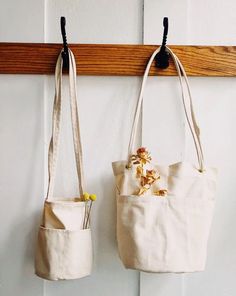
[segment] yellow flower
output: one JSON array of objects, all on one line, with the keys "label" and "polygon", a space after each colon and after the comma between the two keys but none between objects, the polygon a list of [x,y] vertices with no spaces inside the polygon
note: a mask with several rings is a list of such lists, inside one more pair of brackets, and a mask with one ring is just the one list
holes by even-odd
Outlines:
[{"label": "yellow flower", "polygon": [[95,201],[97,198],[96,194],[91,194],[89,197],[91,201]]},{"label": "yellow flower", "polygon": [[83,195],[83,199],[84,201],[88,201],[90,198],[90,197],[89,193],[85,192]]}]

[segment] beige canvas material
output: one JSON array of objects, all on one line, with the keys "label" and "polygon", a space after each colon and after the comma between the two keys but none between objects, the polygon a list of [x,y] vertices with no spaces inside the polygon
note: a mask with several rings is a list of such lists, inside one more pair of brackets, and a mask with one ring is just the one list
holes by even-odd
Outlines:
[{"label": "beige canvas material", "polygon": [[[182,95],[182,100],[186,118],[194,143],[198,162],[197,166],[184,161],[164,166],[153,164],[145,165],[149,169],[156,169],[160,175],[160,180],[141,196],[136,195],[140,185],[136,175],[136,167],[126,168],[129,160],[117,161],[112,164],[116,182],[117,194],[117,236],[119,255],[125,267],[148,272],[188,272],[201,271],[205,269],[207,250],[207,243],[214,209],[216,185],[216,170],[205,166],[199,131],[194,114],[190,89],[186,74],[182,65],[176,55],[168,48],[169,53],[173,60],[179,77]],[[143,93],[150,68],[153,61],[160,48],[158,48],[151,57],[145,71],[132,127],[128,152],[128,156],[135,154],[134,144],[143,97]],[[167,188],[167,196],[162,197],[154,195],[155,190]]]},{"label": "beige canvas material", "polygon": [[72,128],[74,148],[79,187],[78,185],[79,196],[70,198],[57,197],[53,197],[54,186],[60,139],[61,124],[62,102],[61,92],[62,90],[62,73],[63,61],[60,53],[57,62],[55,72],[55,98],[54,98],[52,135],[49,147],[48,158],[48,172],[49,178],[47,194],[44,205],[41,225],[39,229],[35,260],[35,271],[37,275],[43,278],[51,280],[74,279],[80,278],[91,274],[92,266],[92,246],[91,231],[89,227],[85,229],[86,211],[87,205],[78,198],[83,195],[84,189],[84,184],[82,154],[78,113],[77,106],[76,83],[76,66],[73,53],[69,50],[69,78],[70,100]]}]

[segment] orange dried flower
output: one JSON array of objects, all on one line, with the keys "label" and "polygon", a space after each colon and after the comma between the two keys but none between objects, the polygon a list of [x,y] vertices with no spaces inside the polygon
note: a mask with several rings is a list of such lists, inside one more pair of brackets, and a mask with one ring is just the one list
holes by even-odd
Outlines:
[{"label": "orange dried flower", "polygon": [[150,163],[151,159],[150,153],[145,149],[147,148],[141,147],[143,148],[139,148],[137,151],[137,155],[136,156],[138,161],[142,164]]},{"label": "orange dried flower", "polygon": [[[138,165],[136,168],[136,176],[139,180],[140,178],[140,183],[141,187],[138,192],[137,195],[142,195],[150,189],[151,187],[160,177],[159,173],[153,169],[151,170],[144,170],[144,166],[148,163],[150,163],[151,159],[152,159],[150,154],[145,147],[142,147],[137,150],[137,154],[135,156],[135,154],[130,156],[129,162],[126,166],[127,169],[131,168],[133,164],[134,165]],[[156,192],[154,194],[158,196],[166,196],[167,194],[167,190],[163,189]]]},{"label": "orange dried flower", "polygon": [[139,178],[143,175],[143,167],[141,166],[137,166],[136,171],[136,177]]},{"label": "orange dried flower", "polygon": [[146,186],[148,185],[141,187],[138,192],[137,195],[139,195],[139,196],[144,194],[144,193],[150,189],[150,186]]},{"label": "orange dried flower", "polygon": [[142,147],[137,150],[137,154],[143,153],[147,151],[145,147]]},{"label": "orange dried flower", "polygon": [[162,189],[160,190],[159,190],[155,192],[154,191],[154,195],[161,196],[162,197],[167,196],[167,192],[168,193],[166,189]]}]

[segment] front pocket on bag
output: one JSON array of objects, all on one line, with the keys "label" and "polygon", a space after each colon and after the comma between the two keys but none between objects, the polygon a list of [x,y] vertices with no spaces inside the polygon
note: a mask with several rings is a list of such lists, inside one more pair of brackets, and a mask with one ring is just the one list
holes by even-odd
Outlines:
[{"label": "front pocket on bag", "polygon": [[168,264],[178,267],[182,267],[182,270],[191,271],[204,270],[206,258],[207,241],[208,239],[213,213],[214,204],[214,200],[202,198],[198,198],[189,196],[173,196],[168,198],[168,208],[167,221],[168,237],[167,235],[168,246],[167,250]]},{"label": "front pocket on bag", "polygon": [[91,229],[85,229],[73,231],[58,229],[45,228],[41,226],[39,229],[35,263],[36,274],[42,277],[50,280],[69,279],[74,279],[83,277],[91,274],[92,266],[92,248]]},{"label": "front pocket on bag", "polygon": [[149,196],[121,196],[117,196],[117,232],[118,246],[121,259],[126,267],[152,272],[167,271],[181,272],[188,271],[203,270],[206,257],[206,247],[213,213],[214,201],[209,199],[175,196],[159,197],[151,195]]},{"label": "front pocket on bag", "polygon": [[165,197],[161,198],[156,196],[126,196],[122,195],[117,197],[117,232],[118,246],[121,259],[126,267],[138,269],[146,271],[153,271],[156,262],[164,262],[166,253],[166,232],[167,234],[165,219],[164,219],[167,207],[166,201]]}]

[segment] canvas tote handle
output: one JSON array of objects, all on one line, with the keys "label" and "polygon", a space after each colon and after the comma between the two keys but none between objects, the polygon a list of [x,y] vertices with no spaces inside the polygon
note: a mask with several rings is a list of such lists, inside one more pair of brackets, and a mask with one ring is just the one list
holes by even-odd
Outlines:
[{"label": "canvas tote handle", "polygon": [[[192,97],[190,88],[186,73],[183,66],[180,61],[170,48],[166,47],[166,48],[173,60],[177,71],[180,83],[182,96],[182,100],[185,114],[187,121],[194,143],[197,155],[199,166],[199,170],[202,171],[204,170],[204,159],[200,137],[200,130],[197,124],[193,108]],[[155,50],[149,60],[146,68],[144,74],[141,87],[139,96],[136,107],[135,112],[134,118],[132,126],[130,139],[128,151],[128,160],[130,155],[134,154],[134,141],[136,137],[137,131],[138,121],[141,111],[141,106],[142,104],[144,91],[149,72],[153,61],[157,54],[160,50],[160,46],[159,48]],[[186,91],[184,87],[185,82],[187,90],[187,96]]]},{"label": "canvas tote handle", "polygon": [[[52,136],[50,142],[48,154],[48,178],[49,178],[47,191],[46,200],[53,198],[53,193],[55,180],[56,168],[58,157],[60,137],[61,127],[62,100],[62,76],[63,60],[60,52],[57,61],[55,71],[55,93],[53,110],[52,125]],[[71,116],[73,139],[74,149],[79,187],[79,193],[81,197],[83,193],[84,183],[83,165],[82,156],[82,149],[80,133],[79,120],[77,104],[76,79],[76,65],[74,56],[71,50],[69,48],[69,80],[70,102]]]}]

